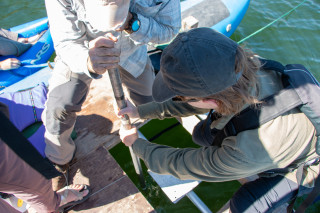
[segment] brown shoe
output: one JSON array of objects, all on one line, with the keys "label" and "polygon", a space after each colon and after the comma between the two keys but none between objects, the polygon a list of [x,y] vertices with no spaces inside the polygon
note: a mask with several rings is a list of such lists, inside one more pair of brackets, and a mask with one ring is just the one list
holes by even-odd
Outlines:
[{"label": "brown shoe", "polygon": [[70,161],[64,165],[60,165],[55,163],[51,161],[51,162],[55,167],[58,172],[62,173],[63,174],[59,176],[52,179],[52,187],[54,191],[56,191],[68,185],[69,185],[68,179],[69,177],[69,170],[71,165],[76,161],[75,156],[77,146],[76,148],[75,146],[75,150],[72,157],[71,161]]},{"label": "brown shoe", "polygon": [[63,165],[54,164],[55,167],[62,175],[56,177],[52,179],[52,187],[54,191],[56,191],[70,184],[68,184],[69,167],[70,167],[68,162],[67,164]]}]

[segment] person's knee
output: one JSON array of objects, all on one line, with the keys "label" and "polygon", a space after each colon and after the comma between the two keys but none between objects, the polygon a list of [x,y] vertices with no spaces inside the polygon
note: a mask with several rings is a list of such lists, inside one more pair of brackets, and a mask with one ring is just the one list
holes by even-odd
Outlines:
[{"label": "person's knee", "polygon": [[73,127],[76,119],[76,113],[81,111],[81,108],[87,96],[89,81],[88,84],[80,79],[83,75],[78,78],[73,78],[69,81],[56,87],[52,88],[48,95],[48,99],[46,104],[45,117],[45,122],[47,131],[54,135],[60,134],[69,129]]},{"label": "person's knee", "polygon": [[259,186],[262,187],[264,186],[257,184],[254,183],[256,182],[249,182],[245,184],[244,184],[233,196],[230,201],[230,210],[232,213],[257,212],[267,212],[269,207],[267,200],[269,199],[264,199],[264,192],[263,188],[259,190]]},{"label": "person's knee", "polygon": [[234,194],[230,201],[230,212],[234,213],[241,212],[245,212],[248,207],[249,209],[250,201],[247,199],[250,198],[250,194],[248,198],[247,195],[248,197],[248,191],[242,189],[244,188],[242,187]]},{"label": "person's knee", "polygon": [[68,120],[68,119],[73,113],[67,110],[67,109],[66,105],[62,104],[58,104],[60,105],[55,106],[51,111],[52,114],[54,119],[57,120],[61,121],[59,122],[64,122]]},{"label": "person's knee", "polygon": [[294,196],[298,187],[298,184],[278,174],[277,176],[265,178],[262,177],[250,182],[245,183],[234,195],[230,201],[230,208],[231,212],[271,212],[275,209],[291,200]]},{"label": "person's knee", "polygon": [[47,120],[51,120],[51,119],[63,122],[67,120],[72,114],[76,114],[70,108],[70,103],[65,102],[60,99],[59,101],[57,98],[49,98],[47,102],[46,111],[45,110]]},{"label": "person's knee", "polygon": [[81,107],[85,100],[87,95],[88,87],[85,83],[77,79],[72,79],[72,80],[53,89],[49,94],[47,102],[46,115],[52,119],[64,122],[68,120],[70,116],[74,117],[75,113],[81,111]]},{"label": "person's knee", "polygon": [[43,113],[46,113],[46,122],[45,120],[46,125],[46,129],[52,134],[60,134],[69,129],[74,125],[76,118],[76,113],[72,111],[68,110],[68,108],[66,104],[62,103],[58,103],[54,104],[48,104],[45,112]]}]

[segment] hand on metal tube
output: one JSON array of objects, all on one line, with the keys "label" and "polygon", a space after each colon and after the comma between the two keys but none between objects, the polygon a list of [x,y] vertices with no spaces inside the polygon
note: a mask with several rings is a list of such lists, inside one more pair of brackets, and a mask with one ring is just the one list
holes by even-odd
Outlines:
[{"label": "hand on metal tube", "polygon": [[126,101],[127,106],[125,108],[121,109],[120,110],[115,100],[113,104],[115,114],[120,118],[122,118],[125,114],[129,116],[131,118],[139,118],[139,114],[136,106],[134,106],[127,98]]},{"label": "hand on metal tube", "polygon": [[120,60],[120,51],[119,49],[115,47],[115,43],[119,40],[114,36],[110,33],[109,33],[105,35],[107,36],[101,36],[89,42],[89,48],[87,64],[88,70],[93,73],[99,74],[103,74],[108,70],[117,67]]},{"label": "hand on metal tube", "polygon": [[123,143],[127,146],[132,146],[134,142],[138,139],[138,133],[137,128],[133,126],[131,129],[126,130],[125,127],[121,126],[120,131],[119,130],[120,137]]}]

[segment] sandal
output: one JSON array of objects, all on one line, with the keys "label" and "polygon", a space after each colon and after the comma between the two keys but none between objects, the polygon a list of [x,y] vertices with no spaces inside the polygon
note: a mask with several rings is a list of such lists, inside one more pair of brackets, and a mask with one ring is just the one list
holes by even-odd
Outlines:
[{"label": "sandal", "polygon": [[[58,212],[64,212],[67,208],[72,209],[69,207],[72,207],[83,202],[89,198],[90,194],[89,186],[84,184],[72,184],[74,185],[67,186],[57,191],[58,193],[64,191],[61,195],[61,200],[59,208],[58,207]],[[74,200],[70,202],[67,201],[68,196],[69,192],[76,196],[77,198]],[[83,188],[79,191],[77,191],[79,190],[71,187],[74,186],[83,186]],[[88,190],[88,194],[84,196],[83,195],[85,190]]]}]

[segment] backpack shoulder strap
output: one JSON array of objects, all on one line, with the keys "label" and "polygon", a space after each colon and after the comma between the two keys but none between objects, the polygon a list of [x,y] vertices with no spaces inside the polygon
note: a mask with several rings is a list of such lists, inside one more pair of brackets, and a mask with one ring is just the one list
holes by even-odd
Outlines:
[{"label": "backpack shoulder strap", "polygon": [[41,155],[22,134],[10,121],[1,111],[0,113],[0,137],[4,143],[6,143],[10,149],[11,149],[23,160],[47,179],[50,179],[60,175],[60,173],[58,172],[47,158],[43,158]]},{"label": "backpack shoulder strap", "polygon": [[[275,94],[263,99],[261,104],[253,105],[245,109],[231,119],[222,130],[220,130],[216,135],[220,137],[215,137],[213,144],[221,144],[216,140],[222,140],[226,137],[230,136],[234,136],[243,131],[249,130],[257,128],[263,124],[268,122],[286,112],[301,105],[302,103],[300,97],[292,86],[289,85]],[[282,64],[276,61],[264,59],[258,59],[261,60],[262,68],[266,70],[274,70],[283,74],[284,74],[285,68]]]},{"label": "backpack shoulder strap", "polygon": [[271,60],[259,57],[259,61],[260,61],[262,67],[261,68],[265,70],[271,70],[279,72],[283,74],[285,69],[285,65],[284,67],[280,62],[273,60]]}]

